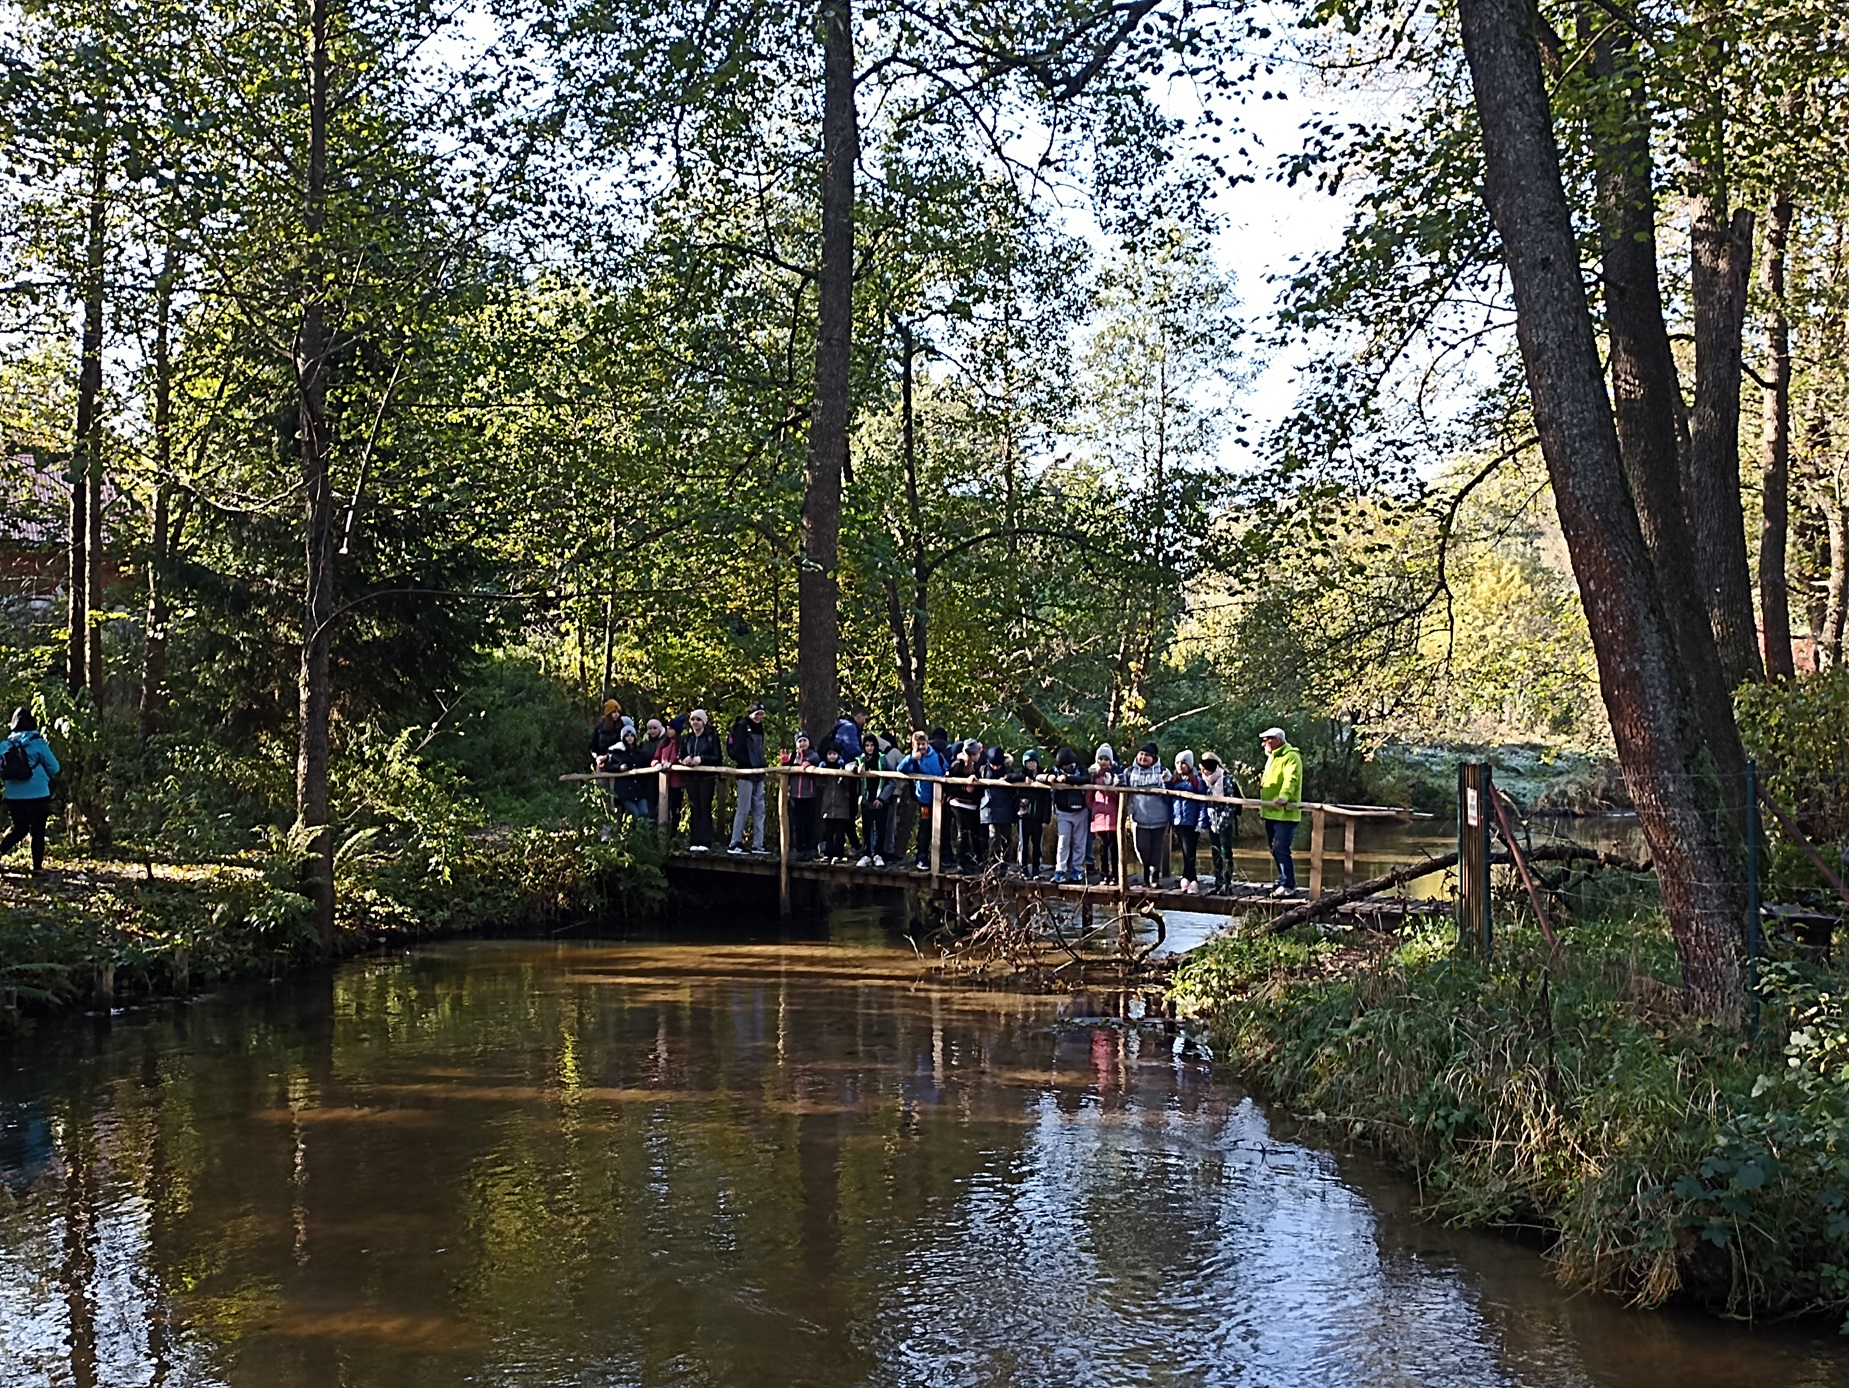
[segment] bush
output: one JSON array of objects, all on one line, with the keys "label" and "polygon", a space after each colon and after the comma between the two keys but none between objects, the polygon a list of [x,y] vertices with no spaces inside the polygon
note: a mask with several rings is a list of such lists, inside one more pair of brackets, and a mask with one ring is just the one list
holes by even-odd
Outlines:
[{"label": "bush", "polygon": [[1437,926],[1375,956],[1346,955],[1348,969],[1331,970],[1328,946],[1310,939],[1220,938],[1188,958],[1172,984],[1179,1007],[1207,1020],[1219,1044],[1265,1091],[1407,1164],[1417,1176],[1430,1214],[1463,1225],[1539,1225],[1551,1230],[1556,1271],[1569,1286],[1613,1292],[1646,1306],[1681,1295],[1737,1316],[1849,1310],[1849,1032],[1840,980],[1814,966],[1786,963],[1768,967],[1762,1012],[1766,1041],[1756,1045],[1679,1016],[1674,1002],[1672,946],[1661,920],[1575,927],[1565,972],[1555,973],[1535,932],[1505,927],[1494,964],[1453,956],[1450,926]]}]

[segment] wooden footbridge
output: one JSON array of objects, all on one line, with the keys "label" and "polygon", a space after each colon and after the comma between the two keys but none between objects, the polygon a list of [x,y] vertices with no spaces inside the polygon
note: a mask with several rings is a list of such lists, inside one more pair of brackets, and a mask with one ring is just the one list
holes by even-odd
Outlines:
[{"label": "wooden footbridge", "polygon": [[[1358,826],[1364,821],[1405,822],[1432,817],[1406,808],[1309,802],[1295,804],[1309,822],[1307,887],[1276,897],[1269,883],[1235,883],[1227,893],[1196,893],[1137,880],[1124,797],[1137,794],[1196,801],[1219,808],[1265,809],[1268,802],[1169,789],[1103,785],[1085,787],[1118,796],[1116,874],[1109,881],[1057,882],[992,865],[971,874],[945,865],[946,832],[930,834],[929,867],[915,867],[908,852],[880,867],[799,857],[793,842],[791,782],[795,777],[897,780],[906,784],[901,801],[911,797],[914,783],[931,785],[931,823],[944,826],[948,791],[983,787],[983,780],[813,766],[741,770],[735,767],[674,765],[611,773],[563,775],[563,781],[592,782],[611,788],[637,778],[651,778],[657,823],[664,834],[671,832],[674,780],[691,790],[693,777],[713,777],[715,846],[703,852],[681,848],[669,857],[673,873],[715,880],[776,879],[782,912],[791,912],[795,883],[806,882],[904,891],[918,916],[918,903],[933,899],[961,913],[970,894],[987,899],[1037,899],[1069,905],[1088,918],[1096,907],[1120,916],[1165,911],[1231,916],[1276,913],[1322,899],[1338,860],[1343,889],[1355,882]],[[719,789],[746,776],[773,783],[778,850],[773,854],[729,854],[720,827],[728,822],[729,800]],[[1331,914],[1385,925],[1416,915],[1449,912],[1452,903],[1382,896],[1340,903]],[[1333,842],[1332,825],[1341,827],[1339,850]]]}]

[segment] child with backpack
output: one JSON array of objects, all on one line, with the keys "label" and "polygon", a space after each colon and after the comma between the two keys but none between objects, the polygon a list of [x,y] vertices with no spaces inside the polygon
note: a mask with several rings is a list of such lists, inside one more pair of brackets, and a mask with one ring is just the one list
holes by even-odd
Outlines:
[{"label": "child with backpack", "polygon": [[30,838],[31,872],[35,875],[43,870],[50,803],[50,776],[61,773],[61,765],[40,732],[31,710],[22,706],[13,714],[9,736],[0,744],[0,781],[4,782],[6,805],[12,826],[0,843],[0,856],[4,856],[20,843]]}]

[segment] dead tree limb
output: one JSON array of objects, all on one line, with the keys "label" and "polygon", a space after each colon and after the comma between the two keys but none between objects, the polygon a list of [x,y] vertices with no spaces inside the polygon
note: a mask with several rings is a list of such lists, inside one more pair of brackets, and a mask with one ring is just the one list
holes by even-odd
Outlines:
[{"label": "dead tree limb", "polygon": [[[1312,901],[1305,901],[1283,912],[1267,924],[1269,931],[1278,932],[1310,920],[1323,913],[1457,865],[1458,853],[1450,852],[1400,867],[1390,872]],[[1633,860],[1615,853],[1569,844],[1552,844],[1534,848],[1525,854],[1529,861],[1581,862],[1631,873],[1653,872],[1653,862]],[[1488,860],[1491,864],[1508,865],[1512,857],[1505,851],[1491,853]]]}]

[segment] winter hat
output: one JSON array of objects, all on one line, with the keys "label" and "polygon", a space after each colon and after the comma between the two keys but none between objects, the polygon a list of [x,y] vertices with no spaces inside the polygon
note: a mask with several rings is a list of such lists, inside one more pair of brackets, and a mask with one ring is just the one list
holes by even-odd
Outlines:
[{"label": "winter hat", "polygon": [[794,737],[797,742],[809,742],[810,738],[806,731],[799,730]]},{"label": "winter hat", "polygon": [[1071,747],[1061,747],[1057,754],[1056,761],[1059,766],[1073,766],[1077,764],[1077,754]]},{"label": "winter hat", "polygon": [[765,706],[763,702],[759,700],[753,700],[748,706],[746,712],[747,716],[753,713],[765,712]]},{"label": "winter hat", "polygon": [[1200,765],[1202,769],[1210,771],[1217,770],[1221,764],[1214,753],[1209,752],[1203,754],[1200,760]]},{"label": "winter hat", "polygon": [[1115,761],[1115,755],[1110,743],[1102,743],[1097,749],[1094,757],[1095,761]]},{"label": "winter hat", "polygon": [[621,730],[620,737],[626,743],[633,743],[637,737],[637,733],[633,723],[626,720]]},{"label": "winter hat", "polygon": [[988,763],[992,766],[1002,766],[1006,764],[1007,754],[1002,746],[997,745],[989,749],[987,756]]},{"label": "winter hat", "polygon": [[603,705],[603,714],[607,716],[620,712],[620,704],[614,699],[607,699]]},{"label": "winter hat", "polygon": [[665,734],[665,728],[660,719],[650,718],[645,726],[648,734],[653,737],[659,738]]},{"label": "winter hat", "polygon": [[1177,768],[1185,765],[1192,769],[1195,765],[1195,756],[1191,750],[1184,749],[1177,754],[1175,760]]},{"label": "winter hat", "polygon": [[1139,749],[1139,754],[1146,754],[1159,760],[1160,755],[1157,743],[1153,741],[1148,741],[1141,745]]},{"label": "winter hat", "polygon": [[10,726],[12,732],[36,731],[38,727],[36,720],[29,707],[19,706],[13,713]]},{"label": "winter hat", "polygon": [[1041,757],[1038,749],[1030,747],[1023,751],[1021,759],[1023,764],[1040,765]]},{"label": "winter hat", "polygon": [[696,718],[703,722],[709,721],[707,715],[704,709],[696,708],[687,715],[689,722]]},{"label": "winter hat", "polygon": [[636,734],[636,725],[634,719],[627,715],[620,716],[620,727],[622,731],[632,735]]}]

